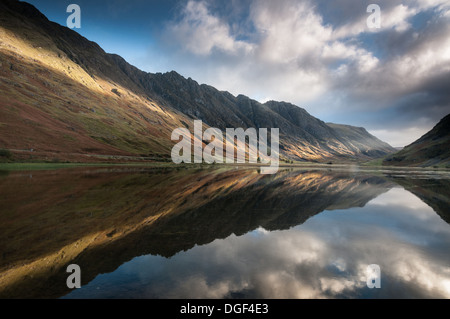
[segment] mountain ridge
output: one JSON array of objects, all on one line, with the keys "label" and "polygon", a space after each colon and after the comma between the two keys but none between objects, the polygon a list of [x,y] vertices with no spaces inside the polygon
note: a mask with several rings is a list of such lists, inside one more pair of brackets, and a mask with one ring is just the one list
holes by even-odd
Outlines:
[{"label": "mountain ridge", "polygon": [[[5,133],[4,138],[0,138],[0,148],[45,150],[43,154],[36,152],[32,156],[39,158],[48,157],[45,153],[51,152],[63,160],[73,160],[69,153],[81,154],[76,159],[83,161],[92,160],[91,153],[137,156],[146,156],[168,159],[173,143],[170,139],[170,134],[176,127],[193,127],[193,119],[202,120],[206,125],[224,130],[229,127],[280,128],[280,148],[282,158],[321,162],[332,160],[367,160],[395,152],[391,146],[378,140],[366,131],[363,141],[356,141],[339,130],[310,115],[307,111],[290,103],[270,101],[263,104],[243,95],[234,96],[205,84],[199,84],[191,78],[186,79],[174,71],[163,73],[150,73],[140,70],[118,55],[106,53],[99,45],[85,38],[73,30],[50,21],[32,5],[14,0],[8,0],[0,3],[1,11],[0,63],[4,66],[0,69],[0,88],[8,98],[4,104],[14,111],[3,117],[12,119],[0,126],[0,132]],[[34,134],[22,123],[27,120],[22,103],[36,118],[44,116],[51,124],[34,123],[40,130]],[[64,142],[59,138],[61,134],[74,141],[85,143],[84,147],[72,145],[72,149],[65,149]],[[23,133],[16,131],[13,137],[7,129],[15,125],[24,127]],[[43,142],[49,138],[56,142],[52,147]],[[64,104],[68,112],[63,114],[57,110]],[[50,127],[57,126],[60,134],[52,133]],[[33,107],[34,103],[42,104],[40,110]],[[68,132],[60,122],[71,128]],[[47,138],[42,138],[43,130]]]}]

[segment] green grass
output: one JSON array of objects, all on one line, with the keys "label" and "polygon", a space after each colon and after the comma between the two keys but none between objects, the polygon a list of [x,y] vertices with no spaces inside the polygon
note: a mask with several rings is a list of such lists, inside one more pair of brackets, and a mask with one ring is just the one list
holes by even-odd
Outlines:
[{"label": "green grass", "polygon": [[383,162],[385,159],[385,157],[381,157],[383,158],[380,158],[368,161],[368,162],[361,163],[360,165],[363,166],[383,166]]},{"label": "green grass", "polygon": [[71,163],[0,163],[0,170],[8,171],[21,170],[49,170],[65,168],[79,167],[88,166],[104,166],[100,164]]},{"label": "green grass", "polygon": [[185,165],[178,165],[171,162],[154,162],[148,163],[149,162],[145,163],[0,163],[0,171],[26,171],[30,170],[34,171],[39,170],[51,170],[71,168],[84,167],[145,167],[168,168],[200,168],[205,167],[200,164]]},{"label": "green grass", "polygon": [[[171,162],[143,162],[121,163],[68,163],[46,162],[35,162],[33,163],[0,163],[0,172],[15,171],[28,171],[51,170],[64,169],[82,167],[99,167],[143,167],[156,168],[191,169],[211,169],[215,170],[221,168],[226,169],[238,167],[244,168],[249,167],[257,167],[261,164],[218,164],[214,165],[202,164],[182,164],[178,165]],[[307,163],[299,162],[292,164],[280,163],[280,169],[288,167],[299,168],[308,168],[312,167],[321,168],[345,168],[354,165],[342,163],[338,163],[332,166],[324,163]],[[382,159],[378,159],[367,163],[362,163],[358,165],[362,168],[366,167],[375,169],[380,168]],[[389,166],[383,166],[382,169],[401,169],[401,167]],[[442,165],[433,169],[448,170],[450,168]],[[416,167],[404,167],[411,169],[432,169],[431,167],[426,168]]]}]

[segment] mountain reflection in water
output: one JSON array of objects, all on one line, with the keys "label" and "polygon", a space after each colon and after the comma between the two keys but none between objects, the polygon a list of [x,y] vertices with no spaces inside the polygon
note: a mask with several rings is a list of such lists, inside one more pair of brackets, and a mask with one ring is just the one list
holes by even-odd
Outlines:
[{"label": "mountain reflection in water", "polygon": [[[193,170],[125,168],[83,169],[26,173],[20,172],[0,175],[0,297],[7,298],[314,298],[375,298],[450,297],[450,274],[449,179],[403,174],[326,170],[284,170],[275,175],[260,175],[257,170],[243,169]],[[366,287],[365,272],[368,264],[380,264],[382,275],[382,289],[370,289]],[[82,288],[71,291],[66,285],[68,264],[78,264],[82,271]]]}]

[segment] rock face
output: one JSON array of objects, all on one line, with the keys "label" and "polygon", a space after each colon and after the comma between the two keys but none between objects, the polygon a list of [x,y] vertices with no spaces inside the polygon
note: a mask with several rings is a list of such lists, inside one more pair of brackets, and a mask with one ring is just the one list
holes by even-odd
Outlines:
[{"label": "rock face", "polygon": [[[131,65],[119,56],[105,53],[101,47],[71,30],[50,21],[31,5],[13,0],[7,0],[0,3],[0,89],[3,97],[0,112],[0,148],[16,150],[35,149],[34,157],[46,158],[57,155],[58,159],[69,160],[92,161],[97,155],[132,156],[149,156],[155,158],[168,158],[174,142],[170,140],[171,132],[178,127],[192,128],[194,119],[202,120],[205,125],[221,129],[230,128],[279,128],[281,158],[322,162],[332,160],[368,160],[392,153],[396,150],[375,138],[363,129],[326,123],[312,116],[302,108],[288,103],[271,101],[263,104],[242,95],[236,96],[183,77],[175,72],[153,74],[144,72]],[[15,157],[24,155],[16,152]]]},{"label": "rock face", "polygon": [[430,166],[435,166],[450,167],[450,114],[445,117],[429,132],[413,143],[407,146],[402,150],[387,157],[382,164],[386,165],[407,166],[421,166],[425,167]]}]

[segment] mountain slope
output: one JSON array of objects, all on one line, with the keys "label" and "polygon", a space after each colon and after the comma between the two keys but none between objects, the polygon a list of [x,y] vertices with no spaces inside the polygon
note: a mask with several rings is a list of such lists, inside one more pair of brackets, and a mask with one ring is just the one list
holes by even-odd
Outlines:
[{"label": "mountain slope", "polygon": [[[173,110],[161,107],[136,87],[115,65],[115,61],[96,44],[85,39],[75,32],[49,21],[32,6],[25,3],[14,1],[0,2],[0,90],[2,94],[0,113],[0,148],[13,149],[15,159],[33,159],[90,161],[101,160],[103,158],[86,156],[96,154],[118,156],[134,156],[145,155],[157,158],[168,157],[171,146],[170,135],[173,129],[183,125],[181,121],[188,119],[181,114],[176,114]],[[114,81],[102,72],[114,75]]]},{"label": "mountain slope", "polygon": [[339,134],[348,144],[350,148],[352,147],[356,150],[360,151],[364,154],[370,157],[381,157],[393,151],[393,148],[388,144],[380,140],[374,136],[369,133],[365,128],[339,124],[327,123],[328,127],[329,126],[339,133]]},{"label": "mountain slope", "polygon": [[387,157],[383,163],[385,165],[408,166],[445,166],[450,166],[450,113],[440,121],[432,130],[413,143],[407,146],[402,150],[394,154]]},{"label": "mountain slope", "polygon": [[340,158],[344,159],[354,157],[361,159],[368,159],[385,155],[396,151],[391,146],[378,140],[366,132],[365,139],[371,143],[367,145],[355,143],[345,135],[316,118],[312,116],[305,110],[289,103],[272,101],[262,104],[243,95],[235,97],[227,92],[222,92],[208,85],[200,85],[192,79],[186,79],[174,71],[164,74],[159,73],[155,74],[146,73],[134,68],[130,68],[123,59],[118,58],[123,72],[127,73],[134,83],[141,85],[147,94],[157,99],[162,105],[168,105],[194,119],[200,119],[210,127],[216,127],[221,129],[241,127],[245,129],[252,127],[257,128],[280,128],[280,147],[282,155],[289,158],[309,160],[322,160],[332,158]]},{"label": "mountain slope", "polygon": [[170,139],[171,133],[176,127],[188,127],[192,131],[194,119],[201,119],[207,126],[221,128],[280,128],[280,149],[282,157],[299,160],[324,161],[331,159],[369,159],[388,154],[395,150],[388,145],[379,143],[368,133],[357,140],[337,128],[326,124],[295,105],[274,101],[263,104],[241,95],[236,97],[227,92],[222,92],[208,85],[201,85],[174,72],[153,74],[144,72],[129,64],[120,56],[105,53],[97,44],[86,39],[74,31],[50,21],[31,5],[14,0],[0,2],[0,91],[2,95],[0,114],[0,147],[12,150],[15,159],[50,159],[79,161],[136,159],[141,156],[154,159],[167,159],[174,144]]}]

